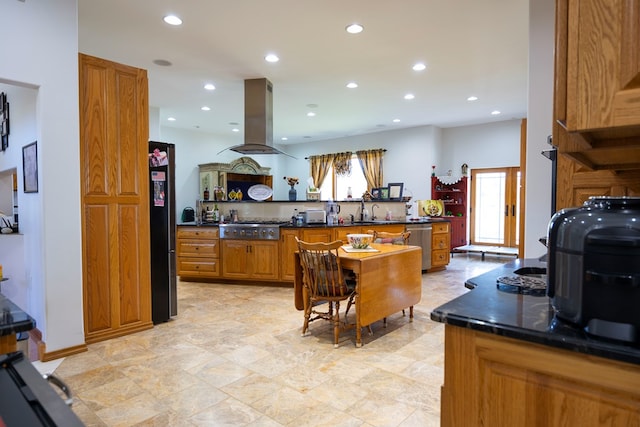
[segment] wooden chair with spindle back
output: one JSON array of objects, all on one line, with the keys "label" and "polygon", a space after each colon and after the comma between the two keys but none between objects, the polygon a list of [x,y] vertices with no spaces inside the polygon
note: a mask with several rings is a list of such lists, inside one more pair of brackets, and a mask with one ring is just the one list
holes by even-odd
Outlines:
[{"label": "wooden chair with spindle back", "polygon": [[[346,283],[337,250],[344,244],[340,240],[328,243],[310,243],[302,241],[296,238],[303,275],[303,292],[307,293],[302,333],[304,337],[309,330],[309,323],[318,319],[323,319],[332,323],[334,334],[334,347],[338,348],[339,335],[341,331],[355,328],[355,323],[347,323],[347,315],[350,307],[353,303],[356,293],[355,286]],[[348,302],[344,320],[341,325],[340,316],[340,304],[343,300]],[[327,310],[323,312],[320,306],[328,302]]]}]

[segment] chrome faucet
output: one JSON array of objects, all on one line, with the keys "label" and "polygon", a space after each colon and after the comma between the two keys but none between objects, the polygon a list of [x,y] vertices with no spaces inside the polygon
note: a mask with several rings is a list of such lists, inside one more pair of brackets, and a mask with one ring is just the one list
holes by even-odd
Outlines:
[{"label": "chrome faucet", "polygon": [[376,218],[375,214],[374,213],[374,209],[375,207],[379,207],[379,205],[378,204],[374,204],[372,205],[371,214],[371,220],[375,220]]}]

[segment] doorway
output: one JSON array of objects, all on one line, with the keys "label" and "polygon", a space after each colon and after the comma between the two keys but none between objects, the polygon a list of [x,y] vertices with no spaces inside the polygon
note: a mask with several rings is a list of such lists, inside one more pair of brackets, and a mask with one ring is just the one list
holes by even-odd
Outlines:
[{"label": "doorway", "polygon": [[521,173],[519,167],[504,168],[476,169],[471,171],[471,199],[470,236],[471,244],[480,245],[487,245],[514,248],[518,247],[520,238],[519,231]]}]

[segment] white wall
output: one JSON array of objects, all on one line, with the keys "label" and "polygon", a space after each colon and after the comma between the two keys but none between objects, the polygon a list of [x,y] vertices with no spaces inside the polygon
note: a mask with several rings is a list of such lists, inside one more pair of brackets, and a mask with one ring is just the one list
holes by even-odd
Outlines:
[{"label": "white wall", "polygon": [[553,113],[554,46],[555,0],[539,0],[530,2],[529,90],[528,107],[525,212],[525,257],[531,258],[540,256],[546,253],[546,248],[537,240],[541,237],[546,236],[547,228],[551,215],[551,162],[541,155],[541,151],[549,148],[546,137],[552,133]]},{"label": "white wall", "polygon": [[501,167],[518,167],[520,162],[520,132],[521,120],[517,119],[485,124],[442,129],[442,147],[439,166],[437,164],[436,175],[446,175],[447,170],[452,170],[452,175],[461,175],[461,164],[466,163],[470,169]]},{"label": "white wall", "polygon": [[[519,164],[520,134],[520,120],[512,120],[481,125],[444,129],[432,126],[425,126],[308,143],[283,146],[278,147],[297,159],[282,155],[268,155],[252,156],[261,166],[270,167],[274,180],[274,200],[286,200],[289,188],[282,178],[286,176],[297,176],[304,182],[309,176],[309,164],[305,157],[318,154],[377,148],[387,149],[384,158],[384,171],[385,182],[403,182],[406,194],[411,194],[414,200],[431,198],[430,184],[431,166],[438,165],[437,171],[454,170],[454,174],[460,174],[460,165],[465,162],[476,167],[513,166]],[[221,150],[235,144],[201,132],[161,127],[162,141],[176,143],[176,183],[177,191],[176,212],[179,218],[183,207],[193,206],[198,196],[198,163],[229,162],[242,155],[228,150],[218,154]],[[444,169],[440,165],[446,165]]]},{"label": "white wall", "polygon": [[23,194],[20,181],[19,196],[20,228],[24,239],[24,275],[29,295],[16,295],[17,299],[23,298],[27,301],[22,308],[35,318],[49,352],[84,344],[82,296],[82,279],[79,173],[79,151],[77,5],[76,0],[59,0],[52,2],[41,0],[30,0],[26,2],[6,1],[2,3],[2,26],[4,35],[9,35],[10,41],[3,43],[2,61],[0,69],[0,81],[37,89],[35,108],[35,125],[24,131],[26,135],[34,131],[33,136],[26,136],[21,141],[14,133],[14,120],[18,119],[14,113],[20,107],[12,102],[10,147],[2,158],[1,171],[16,166],[22,176],[21,147],[28,143],[38,140],[38,155],[39,193]]}]

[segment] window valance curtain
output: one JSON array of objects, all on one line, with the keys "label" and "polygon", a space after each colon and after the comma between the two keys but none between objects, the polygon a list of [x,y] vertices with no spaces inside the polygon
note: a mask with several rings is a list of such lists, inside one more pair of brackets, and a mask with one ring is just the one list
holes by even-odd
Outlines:
[{"label": "window valance curtain", "polygon": [[[331,167],[333,167],[336,175],[347,176],[351,174],[351,162],[352,152],[337,153],[309,156],[311,173],[314,183],[317,187],[321,186]],[[382,149],[356,151],[356,154],[365,177],[368,189],[381,187],[383,183],[383,176],[382,159],[383,155],[386,150]]]},{"label": "window valance curtain", "polygon": [[356,151],[357,156],[367,182],[368,189],[382,187],[383,183],[383,165],[382,160],[385,150],[383,149],[374,149],[376,150]]},{"label": "window valance curtain", "polygon": [[333,162],[333,166],[335,171],[337,175],[344,176],[349,176],[351,173],[351,162],[352,152],[343,152],[334,154]]},{"label": "window valance curtain", "polygon": [[333,162],[333,154],[325,154],[323,155],[317,155],[309,157],[310,163],[311,175],[313,179],[315,186],[319,188],[327,175]]}]

